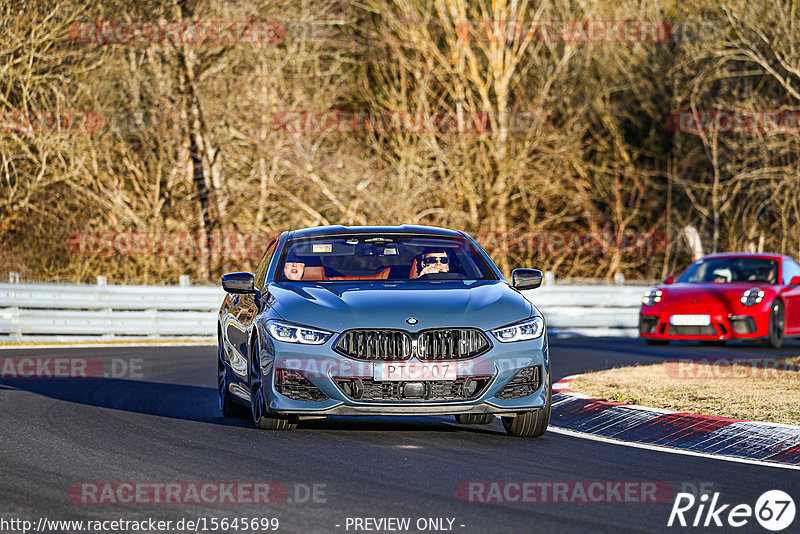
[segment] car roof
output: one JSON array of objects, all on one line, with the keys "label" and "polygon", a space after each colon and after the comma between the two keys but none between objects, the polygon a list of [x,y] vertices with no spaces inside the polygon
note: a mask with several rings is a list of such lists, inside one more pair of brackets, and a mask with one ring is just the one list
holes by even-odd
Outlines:
[{"label": "car roof", "polygon": [[778,260],[781,259],[791,259],[789,256],[776,253],[760,253],[738,252],[727,252],[723,253],[718,253],[706,255],[701,259],[722,258],[733,258],[737,257],[752,258],[758,258]]},{"label": "car roof", "polygon": [[415,225],[383,226],[353,226],[333,225],[299,229],[289,232],[289,238],[304,238],[320,236],[350,235],[353,234],[402,234],[427,235],[443,237],[465,237],[462,232],[455,230],[429,226]]}]

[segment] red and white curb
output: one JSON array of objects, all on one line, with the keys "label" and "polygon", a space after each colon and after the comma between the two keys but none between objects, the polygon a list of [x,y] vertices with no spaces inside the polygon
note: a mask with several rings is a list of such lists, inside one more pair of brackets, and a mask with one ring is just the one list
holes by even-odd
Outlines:
[{"label": "red and white curb", "polygon": [[627,442],[673,448],[700,453],[767,462],[800,466],[800,426],[740,420],[730,418],[682,413],[609,401],[584,395],[571,389],[571,381],[582,375],[570,375],[553,384],[554,391],[551,424],[559,428]]}]

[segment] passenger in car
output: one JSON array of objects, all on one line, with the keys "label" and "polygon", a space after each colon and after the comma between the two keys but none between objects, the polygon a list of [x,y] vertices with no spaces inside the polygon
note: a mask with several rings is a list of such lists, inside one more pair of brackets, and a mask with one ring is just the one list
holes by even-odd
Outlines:
[{"label": "passenger in car", "polygon": [[773,285],[777,283],[777,268],[772,268],[774,269],[770,269],[767,279],[767,283],[771,285]]},{"label": "passenger in car", "polygon": [[772,285],[776,284],[777,277],[775,268],[771,268],[765,272],[763,269],[757,272],[750,274],[747,278],[748,281],[759,282],[763,282]]},{"label": "passenger in car", "polygon": [[291,280],[296,281],[303,279],[305,268],[305,263],[296,261],[291,262],[287,261],[284,266],[284,275],[287,279]]}]

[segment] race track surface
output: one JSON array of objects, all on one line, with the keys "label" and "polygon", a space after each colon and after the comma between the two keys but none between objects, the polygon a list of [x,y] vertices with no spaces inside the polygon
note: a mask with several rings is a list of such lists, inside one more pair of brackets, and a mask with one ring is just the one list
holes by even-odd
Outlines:
[{"label": "race track surface", "polygon": [[[460,426],[450,417],[364,418],[333,418],[303,422],[292,432],[257,431],[245,420],[225,420],[217,412],[215,347],[177,347],[4,350],[0,358],[64,356],[86,358],[91,368],[100,360],[105,371],[119,377],[43,379],[5,379],[0,382],[0,444],[3,471],[0,480],[0,519],[146,519],[175,520],[219,517],[279,518],[279,532],[364,532],[377,530],[354,529],[352,518],[409,517],[413,533],[419,518],[453,518],[452,531],[467,533],[522,532],[664,532],[672,506],[673,496],[658,503],[581,502],[579,495],[570,497],[571,502],[527,503],[477,503],[456,492],[459,484],[477,481],[579,482],[587,486],[592,481],[664,482],[675,491],[703,485],[708,493],[719,492],[722,503],[754,505],[759,495],[770,489],[782,489],[798,499],[800,471],[749,465],[609,444],[550,432],[536,440],[507,437],[499,420],[488,426]],[[235,482],[276,482],[288,490],[286,501],[274,504],[86,504],[75,490],[83,482]],[[669,357],[724,355],[750,357],[768,352],[754,346],[702,347],[690,344],[649,347],[637,340],[552,339],[553,378],[626,364],[656,362]],[[800,344],[793,343],[769,355],[800,354]],[[737,532],[764,531],[753,519]],[[316,485],[317,499],[307,498],[306,488]]]}]

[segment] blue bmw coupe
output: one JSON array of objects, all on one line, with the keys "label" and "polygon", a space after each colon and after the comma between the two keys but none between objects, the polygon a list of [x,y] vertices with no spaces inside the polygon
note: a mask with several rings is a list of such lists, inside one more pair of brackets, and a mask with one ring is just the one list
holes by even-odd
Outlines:
[{"label": "blue bmw coupe", "polygon": [[221,283],[227,294],[220,308],[218,324],[218,386],[220,410],[225,417],[250,417],[257,428],[278,430],[294,428],[298,420],[337,415],[452,415],[462,424],[489,424],[499,415],[509,435],[535,437],[544,434],[549,424],[552,393],[546,324],[541,314],[519,291],[541,286],[542,272],[531,269],[515,269],[510,286],[478,242],[463,232],[423,226],[368,227],[331,226],[284,232],[269,245],[255,273],[237,272],[223,275]]}]

